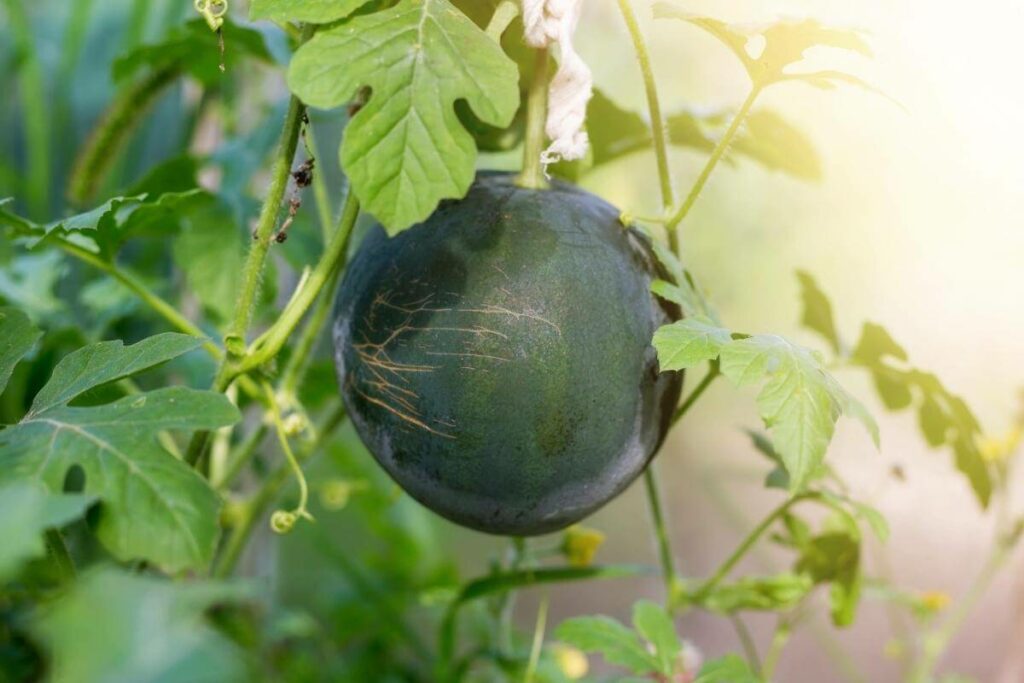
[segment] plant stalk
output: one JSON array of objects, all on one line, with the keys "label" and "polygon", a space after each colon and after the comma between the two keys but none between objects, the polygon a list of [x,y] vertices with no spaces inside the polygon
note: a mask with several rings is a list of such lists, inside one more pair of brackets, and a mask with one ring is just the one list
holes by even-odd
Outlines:
[{"label": "plant stalk", "polygon": [[500,4],[496,7],[486,28],[486,32],[489,37],[496,42],[500,43],[503,34],[514,19],[518,16],[520,12],[518,3],[513,0],[502,0]]},{"label": "plant stalk", "polygon": [[674,414],[672,420],[673,425],[681,419],[692,407],[704,392],[720,374],[720,367],[718,361],[714,360],[710,364],[709,370],[697,387],[693,390],[679,407]]},{"label": "plant stalk", "polygon": [[[712,172],[726,152],[762,89],[761,85],[754,83],[747,97],[743,103],[724,134],[717,144],[682,205],[674,215],[667,221],[665,226],[670,235],[677,232],[678,226],[686,217],[692,208],[708,180]],[[678,245],[678,234],[675,239]]]},{"label": "plant stalk", "polygon": [[656,539],[660,566],[666,592],[665,604],[672,607],[681,588],[675,565],[674,555],[672,550],[663,508],[658,482],[654,472],[655,463],[652,461],[644,471],[644,479],[648,502]]},{"label": "plant stalk", "polygon": [[547,185],[541,161],[541,157],[544,147],[550,61],[547,49],[536,49],[534,72],[528,94],[526,128],[523,152],[522,169],[515,184],[528,189],[544,189]]},{"label": "plant stalk", "polygon": [[[618,0],[619,7],[632,41],[639,64],[644,85],[652,127],[654,149],[663,205],[666,212],[670,211],[675,204],[675,195],[667,153],[669,141],[663,117],[649,51],[646,42],[630,0]],[[668,233],[673,251],[679,251],[674,241],[676,237],[674,231]]]}]

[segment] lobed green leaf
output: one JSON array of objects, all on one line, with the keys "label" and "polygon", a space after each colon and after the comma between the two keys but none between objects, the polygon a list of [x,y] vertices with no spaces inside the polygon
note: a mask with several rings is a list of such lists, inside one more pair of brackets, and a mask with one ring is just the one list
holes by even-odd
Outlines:
[{"label": "lobed green leaf", "polygon": [[362,16],[321,32],[296,52],[287,75],[291,90],[311,107],[330,108],[346,104],[361,86],[370,88],[371,97],[348,125],[341,148],[341,162],[362,205],[393,234],[427,218],[442,199],[463,197],[475,175],[476,146],[456,115],[453,102],[462,98],[482,122],[496,126],[508,126],[519,106],[518,71],[514,62],[480,29],[446,0],[403,0],[390,9]]},{"label": "lobed green leaf", "polygon": [[0,538],[4,539],[0,547],[0,581],[10,578],[25,561],[43,556],[46,550],[41,536],[45,530],[62,526],[75,519],[81,517],[94,498],[88,495],[51,493],[41,486],[30,482],[18,481],[0,486]]},{"label": "lobed green leaf", "polygon": [[16,364],[29,352],[42,335],[41,331],[32,324],[26,315],[17,309],[9,307],[0,307],[0,395],[4,391]]}]

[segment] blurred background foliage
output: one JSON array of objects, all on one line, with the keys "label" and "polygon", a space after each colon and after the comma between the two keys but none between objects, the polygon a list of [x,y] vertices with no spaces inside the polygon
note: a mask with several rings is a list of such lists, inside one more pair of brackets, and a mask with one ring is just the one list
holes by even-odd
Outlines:
[{"label": "blurred background foliage", "polygon": [[[712,0],[690,10],[745,24],[791,15],[865,29],[875,58],[843,63],[900,104],[851,88],[825,92],[791,83],[767,92],[728,164],[715,174],[683,229],[687,264],[737,330],[782,333],[814,345],[820,342],[800,326],[799,268],[809,271],[831,298],[840,334],[851,346],[864,319],[884,324],[920,367],[939,369],[947,386],[970,402],[986,434],[1002,435],[1015,423],[1024,374],[1021,311],[1024,246],[1019,189],[1024,181],[1024,139],[1012,114],[1021,107],[1015,37],[1024,9],[1010,0],[971,4],[910,1]],[[109,595],[110,573],[91,574],[64,609],[37,619],[25,610],[21,586],[0,601],[0,680],[38,673],[33,644],[4,638],[31,618],[39,641],[65,654],[57,667],[102,666],[98,658],[131,656],[60,645],[72,638],[73,610],[103,618],[96,629],[127,628],[143,599],[174,628],[162,629],[203,654],[179,664],[199,681],[229,676],[239,644],[252,649],[276,675],[301,680],[417,680],[442,606],[463,577],[480,575],[507,551],[503,542],[444,523],[401,494],[345,429],[310,467],[317,521],[280,540],[263,533],[245,558],[249,587],[203,585],[184,599],[136,577]],[[149,181],[163,190],[194,176],[217,194],[185,215],[170,252],[161,240],[140,240],[125,248],[134,272],[170,299],[191,285],[196,292],[182,299],[214,337],[233,284],[215,276],[243,252],[287,94],[277,63],[288,58],[282,32],[257,24],[267,53],[242,60],[247,39],[227,40],[228,80],[206,66],[162,85],[151,109],[114,159],[97,198],[129,193],[152,169],[171,163]],[[13,197],[16,212],[44,223],[72,213],[66,190],[76,155],[119,88],[112,69],[117,58],[180,31],[193,17],[191,3],[174,0],[4,1],[0,12],[0,198]],[[938,610],[970,584],[991,544],[994,515],[983,512],[947,457],[927,448],[910,413],[889,413],[872,397],[884,436],[880,454],[852,423],[841,422],[829,458],[857,495],[885,512],[893,533],[887,545],[867,540],[867,567]],[[681,570],[690,575],[710,572],[776,499],[761,484],[771,464],[752,452],[745,429],[759,423],[751,396],[717,384],[662,450],[659,463]],[[122,285],[54,251],[28,253],[0,242],[0,299],[25,310],[48,333],[30,364],[20,365],[0,402],[2,422],[15,422],[60,357],[87,342],[110,338],[136,340],[164,327]],[[695,26],[651,19],[645,0],[634,2],[649,38],[665,110],[676,115],[671,163],[679,187],[686,187],[702,166],[711,142],[746,94],[747,80],[733,56]],[[635,144],[613,152],[594,146],[615,160],[594,170],[563,170],[631,215],[654,215],[659,209],[653,161],[643,128],[644,96],[633,53],[613,1],[588,1],[577,40],[602,94],[594,104],[634,114]],[[869,595],[853,628],[834,634],[821,622],[797,632],[778,669],[780,681],[825,681],[852,659],[872,681],[898,680],[901,618]],[[1016,682],[1024,675],[1018,646],[1024,636],[1024,590],[1013,571],[1004,573],[973,612],[946,661],[981,681]],[[549,624],[577,614],[605,613],[627,622],[636,597],[658,597],[659,582],[645,576],[617,584],[583,583],[525,591],[515,617],[528,639],[539,604],[551,595]],[[656,564],[641,485],[637,485],[586,522],[604,533],[601,561]],[[319,218],[307,200],[288,241],[274,252],[275,269],[265,303],[290,290],[302,265],[313,261],[320,245]],[[343,180],[334,154],[346,114],[311,111],[318,162],[333,209],[339,205]],[[691,611],[678,629],[709,658],[739,649],[728,621]],[[326,349],[322,349],[302,398],[315,409],[336,393]],[[466,607],[462,630],[486,644],[489,614],[503,605],[484,600]],[[163,373],[197,386],[211,373],[210,359],[191,353]],[[740,569],[765,573],[783,568],[782,556],[767,548],[751,556]],[[230,638],[201,638],[191,627],[212,603],[215,621]],[[559,681],[568,671],[557,650],[546,651],[538,673]],[[873,396],[869,374],[845,371],[840,379],[860,397]],[[101,557],[105,552],[72,526],[69,538],[79,552]],[[481,157],[481,166],[513,167],[519,156],[499,151]],[[749,619],[755,638],[767,638],[775,624],[767,614]],[[146,74],[167,66],[167,54],[156,54]],[[231,13],[243,25],[244,7],[234,2]],[[138,638],[154,625],[139,621]]]}]

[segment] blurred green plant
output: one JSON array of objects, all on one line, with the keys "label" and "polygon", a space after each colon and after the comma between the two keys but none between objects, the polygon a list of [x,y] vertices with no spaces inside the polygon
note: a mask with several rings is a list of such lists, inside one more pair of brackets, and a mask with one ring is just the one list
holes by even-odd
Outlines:
[{"label": "blurred green plant", "polygon": [[[654,465],[644,474],[660,566],[598,563],[604,533],[579,526],[543,540],[514,539],[486,571],[466,577],[439,539],[438,521],[394,486],[362,448],[342,407],[323,334],[336,284],[367,212],[398,233],[466,191],[479,151],[525,149],[528,169],[542,136],[539,100],[549,59],[523,45],[517,3],[434,0],[251,0],[249,26],[223,3],[199,3],[199,19],[178,1],[30,5],[4,0],[0,55],[13,97],[0,103],[0,422],[0,680],[149,680],[514,681],[637,680],[742,683],[773,680],[790,634],[813,618],[819,588],[835,626],[851,625],[863,599],[879,599],[913,624],[887,646],[910,682],[967,680],[935,674],[949,645],[1020,539],[1024,524],[1009,506],[1010,484],[1024,416],[1005,437],[987,436],[969,406],[933,373],[910,365],[908,353],[878,324],[866,323],[852,348],[842,338],[829,299],[808,272],[799,272],[803,324],[824,341],[824,352],[775,335],[738,332],[725,324],[680,256],[678,231],[718,163],[751,163],[810,182],[823,174],[815,146],[778,111],[754,108],[760,92],[781,82],[874,88],[846,71],[799,71],[805,51],[821,46],[871,56],[864,36],[802,19],[749,28],[690,14],[675,4],[657,3],[654,15],[708,31],[733,53],[751,80],[749,96],[735,109],[662,113],[650,56],[630,1],[618,2],[636,51],[649,107],[647,116],[620,107],[613,92],[597,91],[588,106],[589,157],[549,169],[570,180],[636,153],[654,153],[663,214],[622,217],[646,225],[663,272],[651,291],[684,314],[653,337],[662,372],[707,368],[673,415],[679,423],[718,377],[760,388],[755,400],[766,431],[750,430],[751,448],[778,503],[706,577],[678,572]],[[995,509],[997,532],[977,580],[963,597],[901,588],[863,566],[869,530],[881,545],[890,533],[882,513],[857,498],[825,457],[839,416],[858,418],[878,444],[878,428],[866,409],[835,377],[852,370],[868,373],[886,410],[915,412],[926,445],[947,450],[982,506]],[[631,628],[605,615],[571,617],[548,631],[546,596],[531,634],[513,627],[517,591],[572,582],[635,580],[661,572],[663,602],[636,601]],[[697,647],[679,637],[676,618],[693,609],[728,618],[742,651],[700,663]],[[673,144],[709,155],[681,202],[667,160]],[[768,542],[785,552],[788,564],[763,575],[737,574],[744,557]],[[762,654],[743,620],[746,612],[774,612],[778,624]],[[632,678],[593,672],[584,652],[595,653]],[[273,85],[285,65],[292,96],[282,102]],[[847,657],[835,675],[867,681]]]}]

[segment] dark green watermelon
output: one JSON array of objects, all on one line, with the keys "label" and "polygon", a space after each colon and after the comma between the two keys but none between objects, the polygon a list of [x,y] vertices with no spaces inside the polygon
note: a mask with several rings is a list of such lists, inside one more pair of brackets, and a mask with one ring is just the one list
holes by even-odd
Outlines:
[{"label": "dark green watermelon", "polygon": [[557,530],[583,518],[618,494],[643,471],[662,441],[681,390],[681,374],[660,372],[651,340],[654,330],[674,317],[648,290],[657,268],[645,237],[619,223],[619,212],[601,198],[561,182],[546,191],[518,188],[510,174],[481,173],[463,200],[443,202],[428,220],[390,239],[379,225],[371,230],[351,262],[340,288],[333,332],[339,381],[350,417],[368,450],[410,495],[446,518],[475,529],[498,534],[531,535]]}]

